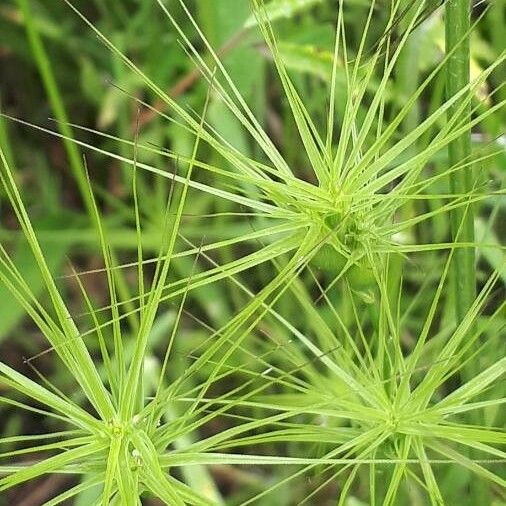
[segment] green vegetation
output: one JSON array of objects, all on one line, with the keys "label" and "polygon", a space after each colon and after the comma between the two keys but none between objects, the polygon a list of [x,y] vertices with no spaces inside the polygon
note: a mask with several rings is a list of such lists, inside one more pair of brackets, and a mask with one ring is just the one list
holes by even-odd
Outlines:
[{"label": "green vegetation", "polygon": [[52,1],[11,0],[0,5],[0,55],[5,61],[1,82],[0,151],[1,224],[0,237],[0,504],[47,505],[309,505],[369,506],[506,504],[505,375],[506,371],[505,232],[504,72],[506,55],[498,32],[502,9],[486,3],[470,12],[468,2],[328,0]]}]

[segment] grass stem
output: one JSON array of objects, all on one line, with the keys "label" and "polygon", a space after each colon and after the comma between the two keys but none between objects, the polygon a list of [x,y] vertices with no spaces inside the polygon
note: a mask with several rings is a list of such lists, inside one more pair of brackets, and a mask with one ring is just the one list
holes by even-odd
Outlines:
[{"label": "grass stem", "polygon": [[[470,0],[447,0],[446,5],[445,32],[446,48],[447,53],[455,49],[448,61],[446,79],[446,87],[448,99],[453,96],[469,84],[470,76],[470,47],[469,40],[470,18]],[[460,322],[471,306],[476,295],[475,268],[475,253],[473,248],[460,248],[455,255],[454,273],[456,296],[456,319]],[[466,208],[460,207],[454,210],[451,217],[452,232],[455,240],[460,227],[458,240],[462,242],[474,243],[474,213],[471,205]],[[448,149],[450,166],[456,165],[471,156],[471,133],[469,131],[462,134],[451,143]],[[472,191],[474,181],[472,165],[462,170],[454,172],[450,178],[450,187],[452,192],[456,194],[463,194]],[[449,111],[450,119],[461,105],[460,99]],[[470,107],[464,113],[470,114]]]},{"label": "grass stem", "polygon": [[50,104],[56,119],[60,133],[64,136],[63,142],[67,155],[70,167],[78,186],[89,216],[93,218],[93,206],[87,188],[87,180],[84,168],[79,151],[75,143],[72,142],[73,135],[60,91],[48,56],[33,16],[29,0],[17,0],[17,3],[22,13],[29,42],[40,76]]}]

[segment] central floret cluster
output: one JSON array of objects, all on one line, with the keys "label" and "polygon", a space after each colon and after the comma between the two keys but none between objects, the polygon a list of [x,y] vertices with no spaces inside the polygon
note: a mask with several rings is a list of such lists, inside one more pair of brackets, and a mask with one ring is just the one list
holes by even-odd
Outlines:
[{"label": "central floret cluster", "polygon": [[360,209],[355,209],[348,202],[345,207],[342,203],[329,210],[317,214],[314,219],[319,230],[317,252],[313,258],[313,264],[323,270],[338,275],[343,273],[355,284],[369,284],[373,278],[371,259],[373,252],[374,232],[374,225],[366,212]]}]

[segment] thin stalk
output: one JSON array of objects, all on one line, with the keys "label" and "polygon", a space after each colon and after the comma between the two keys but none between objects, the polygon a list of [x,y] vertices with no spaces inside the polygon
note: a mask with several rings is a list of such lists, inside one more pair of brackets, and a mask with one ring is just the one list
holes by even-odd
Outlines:
[{"label": "thin stalk", "polygon": [[[469,37],[470,21],[470,0],[448,0],[446,4],[445,31],[446,51],[449,52],[456,48],[454,52],[448,61],[446,76],[446,87],[448,99],[468,85],[470,78],[470,52]],[[460,248],[455,253],[455,260],[453,270],[454,277],[456,318],[461,321],[472,305],[476,294],[475,263],[475,252],[473,248]],[[470,204],[467,208],[459,207],[452,212],[451,223],[453,238],[457,240],[456,234],[461,226],[458,241],[470,243],[474,242],[474,210]],[[469,130],[450,143],[448,149],[450,166],[457,164],[470,158],[471,152],[471,134]],[[452,192],[456,194],[463,194],[472,191],[474,182],[472,165],[463,170],[454,172],[450,178],[450,187]],[[466,98],[464,96],[449,109],[449,119],[453,116]],[[471,114],[469,104],[464,114]]]},{"label": "thin stalk", "polygon": [[[446,91],[449,99],[469,84],[470,78],[470,0],[448,0],[446,4],[445,30],[446,52],[455,51],[448,61],[446,75]],[[455,251],[452,275],[455,313],[457,324],[463,321],[473,306],[476,295],[475,248],[462,248]],[[474,242],[474,211],[472,205],[454,209],[450,217],[453,240],[457,241]],[[471,132],[469,129],[448,145],[449,164],[453,165],[470,159],[471,153]],[[450,177],[450,190],[454,193],[464,194],[472,191],[475,184],[472,165],[470,165],[463,170],[454,172]],[[479,496],[486,497],[486,489],[478,481],[470,488],[470,496],[475,503]],[[462,371],[464,381],[468,380],[470,375],[476,374],[474,363]],[[447,113],[450,119],[466,97],[462,96]],[[471,115],[471,101],[463,111],[463,115]],[[473,417],[476,424],[481,423],[476,412]]]},{"label": "thin stalk", "polygon": [[32,14],[29,0],[17,0],[17,3],[23,15],[27,35],[32,52],[45,90],[50,104],[58,124],[58,128],[60,132],[64,137],[63,141],[71,170],[78,186],[89,216],[92,220],[93,214],[93,205],[89,197],[86,175],[79,151],[76,145],[72,142],[73,134],[72,130],[70,126],[61,94],[56,81],[52,67]]}]

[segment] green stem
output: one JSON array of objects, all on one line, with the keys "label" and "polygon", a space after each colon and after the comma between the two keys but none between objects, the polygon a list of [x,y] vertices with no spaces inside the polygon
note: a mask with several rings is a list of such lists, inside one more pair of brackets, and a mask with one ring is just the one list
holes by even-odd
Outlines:
[{"label": "green stem", "polygon": [[[470,76],[470,56],[469,37],[470,21],[470,0],[447,0],[446,5],[445,34],[446,51],[449,52],[456,48],[454,52],[448,61],[446,79],[447,98],[451,97],[469,84]],[[475,265],[475,253],[473,248],[459,248],[455,253],[454,273],[456,297],[456,317],[460,322],[471,306],[476,294]],[[451,218],[452,233],[454,239],[465,242],[474,242],[474,214],[472,206],[466,208],[460,207],[453,212]],[[453,166],[465,159],[469,159],[471,152],[471,143],[470,132],[466,132],[453,141],[449,146],[449,165]],[[450,178],[450,187],[452,192],[456,194],[463,194],[472,191],[474,182],[472,167],[454,172]],[[459,99],[449,111],[449,117],[453,116],[462,103]]]},{"label": "green stem", "polygon": [[47,96],[56,119],[58,123],[58,128],[61,134],[65,137],[63,141],[71,170],[79,188],[81,196],[91,219],[94,215],[93,206],[89,196],[87,179],[86,174],[80,154],[78,149],[72,141],[73,133],[70,127],[62,98],[53,72],[52,67],[32,14],[29,0],[17,0],[17,3],[22,13],[30,46],[36,62]]}]

